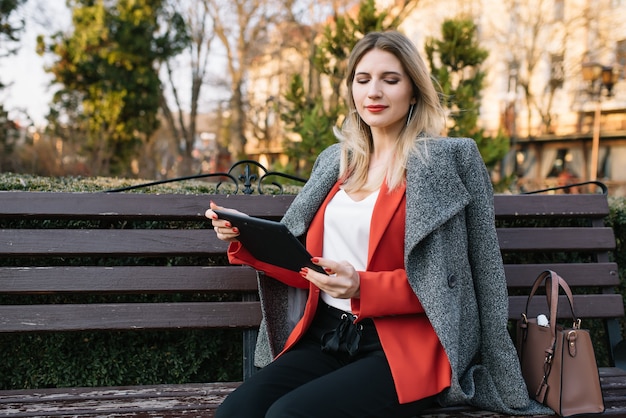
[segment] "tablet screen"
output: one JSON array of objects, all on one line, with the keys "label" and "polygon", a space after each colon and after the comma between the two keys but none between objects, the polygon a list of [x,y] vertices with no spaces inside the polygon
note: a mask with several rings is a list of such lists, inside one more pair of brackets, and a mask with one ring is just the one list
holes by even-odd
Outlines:
[{"label": "tablet screen", "polygon": [[240,234],[237,238],[246,249],[258,260],[294,271],[298,272],[304,267],[308,267],[323,274],[327,274],[322,267],[316,265],[311,262],[312,257],[301,242],[291,233],[285,225],[279,222],[249,216],[239,213],[213,209],[220,219],[228,220],[232,226],[238,228]]}]

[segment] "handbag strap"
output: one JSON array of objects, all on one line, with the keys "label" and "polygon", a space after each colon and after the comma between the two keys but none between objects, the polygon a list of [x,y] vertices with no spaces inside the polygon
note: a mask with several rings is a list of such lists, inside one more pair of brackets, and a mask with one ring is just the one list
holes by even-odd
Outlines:
[{"label": "handbag strap", "polygon": [[531,299],[545,280],[546,299],[548,306],[550,309],[550,318],[553,323],[557,316],[559,287],[563,289],[567,297],[572,315],[575,324],[580,321],[575,314],[573,296],[571,289],[565,280],[555,272],[551,270],[546,270],[539,274],[534,283],[526,302],[525,310],[523,316],[526,317]]},{"label": "handbag strap", "polygon": [[545,287],[546,297],[549,309],[550,329],[552,340],[551,346],[547,351],[552,349],[556,340],[556,328],[558,309],[559,288],[563,289],[567,297],[572,315],[573,321],[573,328],[580,328],[580,319],[576,317],[574,307],[573,295],[569,286],[564,279],[555,272],[551,270],[544,270],[537,278],[534,283],[526,303],[525,311],[522,315],[524,323],[528,321],[527,314],[530,302],[533,297],[541,285],[545,282]]},{"label": "handbag strap", "polygon": [[[551,276],[546,278],[546,297],[550,304],[551,304],[553,300],[556,300],[558,306],[558,299],[559,287],[563,289],[567,297],[574,322],[574,328],[576,328],[576,324],[579,320],[576,315],[574,308],[573,295],[569,286],[563,278],[556,273],[552,271]],[[555,291],[553,286],[548,286],[548,281],[559,281]],[[551,297],[554,291],[556,297]]]}]

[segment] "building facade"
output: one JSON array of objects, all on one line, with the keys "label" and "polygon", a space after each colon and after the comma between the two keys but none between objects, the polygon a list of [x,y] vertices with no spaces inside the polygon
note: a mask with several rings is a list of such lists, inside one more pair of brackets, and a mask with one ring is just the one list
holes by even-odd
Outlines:
[{"label": "building facade", "polygon": [[[477,24],[480,45],[490,52],[483,69],[487,71],[486,85],[482,93],[480,126],[493,136],[502,129],[511,137],[511,150],[494,173],[495,177],[516,179],[511,185],[512,191],[531,190],[576,181],[599,180],[609,185],[610,194],[626,196],[626,0],[416,0],[419,4],[399,29],[410,37],[421,51],[428,37],[441,37],[441,24],[447,19],[470,18]],[[283,136],[279,121],[270,102],[277,99],[288,78],[295,72],[306,72],[304,67],[309,51],[303,38],[302,49],[283,50],[273,59],[259,60],[262,64],[251,70],[251,89],[257,97],[251,96],[252,105],[259,109],[258,117],[266,121],[259,125],[274,130],[272,135],[260,136],[250,132],[247,153],[260,161],[270,164],[280,156],[280,143],[275,139]],[[392,11],[401,0],[379,0],[378,7]]]},{"label": "building facade", "polygon": [[482,97],[480,125],[493,135],[503,128],[511,138],[511,151],[495,175],[515,177],[518,190],[534,190],[574,181],[599,180],[608,184],[614,195],[626,195],[626,0],[531,0],[473,1],[451,0],[425,3],[401,27],[419,45],[423,45],[426,37],[438,35],[443,20],[460,16],[472,18],[478,26],[480,44],[491,52],[485,64],[488,75]]}]

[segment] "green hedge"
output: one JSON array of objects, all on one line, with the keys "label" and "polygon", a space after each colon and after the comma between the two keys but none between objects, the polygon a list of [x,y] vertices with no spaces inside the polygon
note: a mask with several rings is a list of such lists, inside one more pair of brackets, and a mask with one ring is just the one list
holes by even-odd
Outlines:
[{"label": "green hedge", "polygon": [[234,331],[210,330],[206,331],[80,332],[2,335],[0,349],[3,353],[3,360],[0,364],[0,387],[4,389],[87,386],[106,386],[241,380],[241,333]]},{"label": "green hedge", "polygon": [[[241,333],[233,330],[177,331],[109,332],[80,332],[2,335],[0,339],[0,350],[3,354],[3,360],[0,364],[0,389],[56,387],[180,383],[241,380]],[[44,178],[20,175],[0,174],[0,190],[73,191],[99,191],[141,183],[137,181],[110,179]],[[607,222],[615,231],[618,246],[615,257],[620,266],[620,276],[623,282],[626,278],[626,199],[611,198],[610,202],[611,210]],[[198,181],[187,181],[177,184],[165,184],[135,191],[141,193],[191,193],[198,194],[214,192],[214,184]],[[598,345],[598,361],[601,366],[607,364],[606,347]],[[596,323],[593,330],[597,337],[601,337],[603,333],[602,327]],[[10,265],[11,260],[5,259],[0,264]],[[3,303],[11,302],[5,296]],[[622,284],[620,291],[624,293],[625,288]]]},{"label": "green hedge", "polygon": [[[624,301],[626,301],[626,197],[615,198],[609,198],[610,213],[607,220],[607,225],[612,227],[616,238],[616,249],[613,253],[613,260],[618,263],[620,282],[620,286],[618,290],[622,295]],[[626,320],[621,320],[622,336],[624,339],[626,335]]]}]

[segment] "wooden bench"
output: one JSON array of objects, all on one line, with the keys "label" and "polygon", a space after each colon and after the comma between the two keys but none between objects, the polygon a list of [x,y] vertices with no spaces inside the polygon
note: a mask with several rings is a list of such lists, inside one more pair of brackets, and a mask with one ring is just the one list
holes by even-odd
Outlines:
[{"label": "wooden bench", "polygon": [[[50,294],[106,295],[135,294],[201,294],[226,293],[238,295],[235,301],[217,301],[35,304],[31,305],[0,304],[0,333],[73,332],[83,330],[123,330],[137,332],[141,330],[235,328],[243,332],[243,378],[254,372],[252,356],[257,327],[261,317],[256,295],[256,273],[248,267],[206,264],[199,266],[153,261],[182,258],[207,260],[224,254],[226,245],[215,238],[203,213],[211,200],[259,217],[279,219],[294,197],[287,195],[197,195],[114,193],[0,192],[0,261],[5,261],[0,269],[0,296]],[[608,213],[607,196],[599,194],[582,195],[497,195],[495,200],[499,239],[506,264],[506,272],[510,293],[510,319],[517,320],[522,312],[528,290],[538,273],[548,268],[558,271],[574,288],[577,312],[583,318],[599,318],[606,327],[610,364],[600,370],[608,415],[622,416],[626,415],[626,371],[613,367],[616,358],[621,362],[619,321],[624,315],[623,299],[615,290],[619,283],[617,267],[609,258],[615,247],[615,238],[611,229],[604,226],[603,220]],[[240,383],[236,382],[208,382],[195,384],[80,388],[56,388],[0,391],[0,416],[26,417],[41,416],[97,416],[116,417],[213,416],[214,408]],[[466,407],[427,410],[424,416],[498,416]],[[54,221],[89,222],[87,227],[55,227]],[[528,219],[543,219],[547,226],[527,228],[519,224]],[[538,264],[523,264],[526,254],[541,254],[543,260]],[[575,263],[562,261],[572,252],[581,254],[585,262]],[[585,223],[580,226],[557,226],[570,219]],[[30,227],[29,223],[42,221],[53,227]],[[158,221],[158,227],[144,225]]]}]

